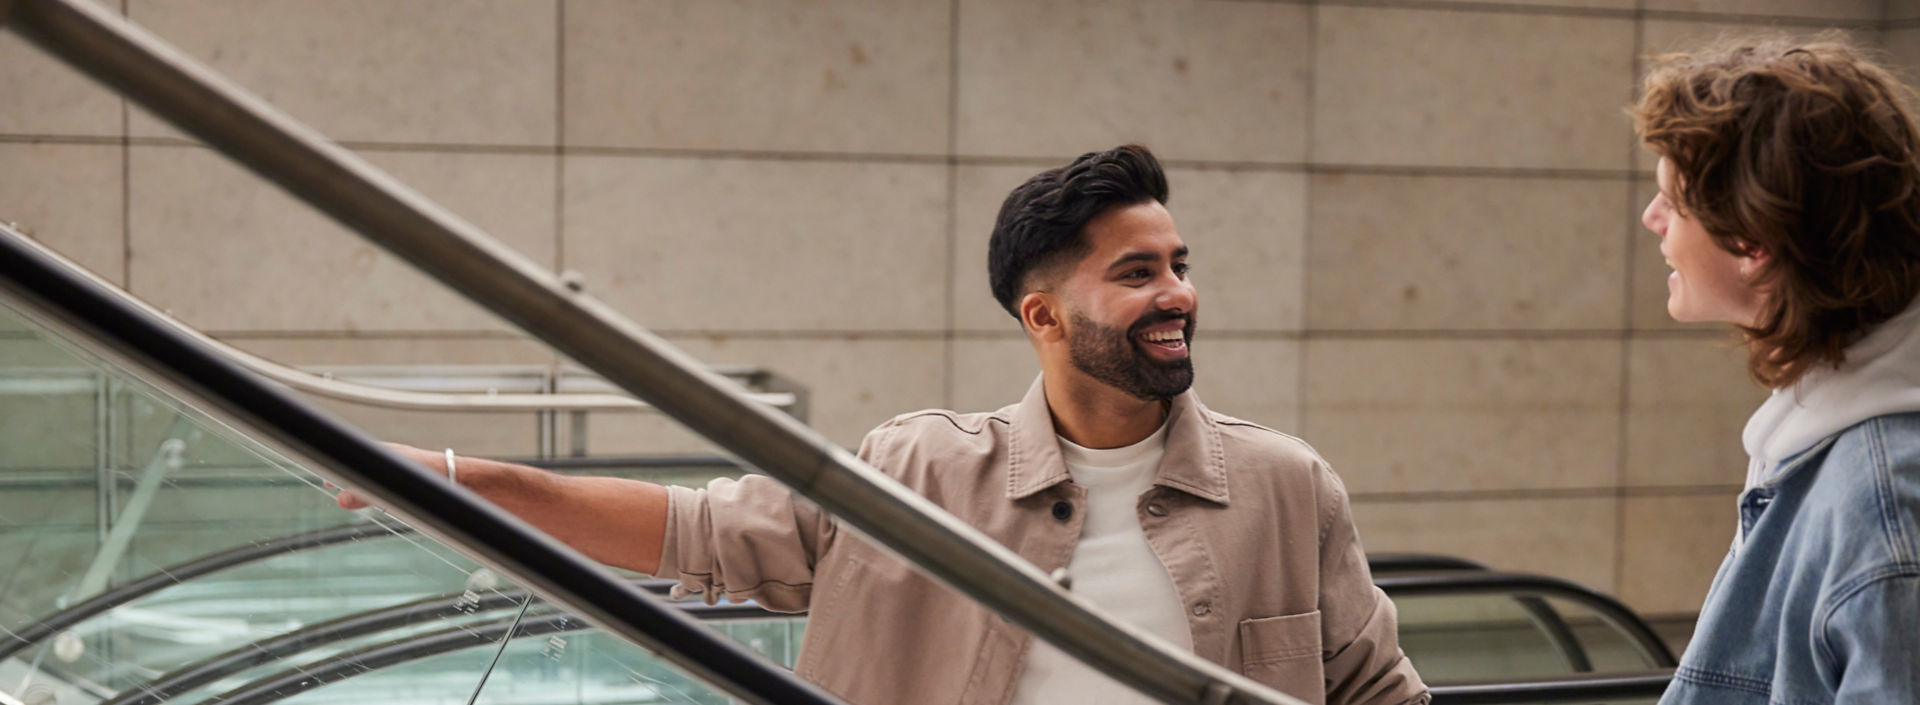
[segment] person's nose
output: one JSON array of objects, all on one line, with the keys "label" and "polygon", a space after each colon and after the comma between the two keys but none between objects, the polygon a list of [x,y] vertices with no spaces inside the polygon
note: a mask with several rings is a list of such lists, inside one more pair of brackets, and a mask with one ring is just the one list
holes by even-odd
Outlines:
[{"label": "person's nose", "polygon": [[1666,223],[1666,217],[1663,211],[1660,196],[1655,196],[1644,209],[1641,219],[1643,226],[1660,238],[1664,238],[1664,231]]},{"label": "person's nose", "polygon": [[1192,313],[1197,303],[1197,291],[1190,280],[1182,277],[1173,279],[1169,286],[1165,287],[1155,301],[1156,305],[1160,310],[1178,313]]}]

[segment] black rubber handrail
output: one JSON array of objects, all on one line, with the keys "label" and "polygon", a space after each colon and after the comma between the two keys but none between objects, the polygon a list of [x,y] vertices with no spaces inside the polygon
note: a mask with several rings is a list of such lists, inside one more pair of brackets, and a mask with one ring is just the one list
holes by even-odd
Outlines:
[{"label": "black rubber handrail", "polygon": [[1492,571],[1491,567],[1483,563],[1460,557],[1437,554],[1409,553],[1385,553],[1383,554],[1367,554],[1367,560],[1370,571],[1375,574],[1385,573],[1430,572],[1463,570],[1470,571]]},{"label": "black rubber handrail", "polygon": [[1454,572],[1437,574],[1375,578],[1375,584],[1391,596],[1455,596],[1472,594],[1522,596],[1563,599],[1585,606],[1615,626],[1633,645],[1651,667],[1674,668],[1678,664],[1671,651],[1646,622],[1617,599],[1571,581],[1545,576],[1491,572]]},{"label": "black rubber handrail", "polygon": [[[317,410],[158,321],[156,315],[105,293],[104,286],[0,224],[0,297],[14,302],[40,322],[63,332],[68,340],[110,358],[293,457],[309,460],[339,482],[359,487],[450,543],[456,544],[520,583],[634,643],[643,645],[695,677],[717,685],[739,699],[764,705],[835,705],[841,700],[719,635],[595,563],[379,443],[361,431]],[[19,19],[18,1],[0,6],[13,8],[9,20]],[[96,12],[97,7],[62,6],[76,12]],[[7,643],[25,646],[34,640],[14,640]]]},{"label": "black rubber handrail", "polygon": [[343,641],[410,625],[485,613],[516,606],[525,600],[527,593],[522,590],[490,591],[471,599],[461,595],[440,595],[388,607],[365,611],[310,625],[211,656],[175,669],[149,681],[116,694],[98,705],[154,705],[244,670]]},{"label": "black rubber handrail", "polygon": [[[1571,672],[1588,673],[1594,670],[1589,654],[1559,611],[1543,599],[1527,596],[1515,596],[1515,601],[1553,645]],[[1402,553],[1369,554],[1367,558],[1370,570],[1375,576],[1385,573],[1426,573],[1460,571],[1491,572],[1491,566],[1465,558],[1436,554]]]},{"label": "black rubber handrail", "polygon": [[1437,685],[1430,687],[1432,705],[1496,705],[1590,703],[1615,700],[1656,698],[1662,695],[1671,683],[1673,670],[1639,674],[1610,674],[1561,679],[1545,679],[1511,682]]},{"label": "black rubber handrail", "polygon": [[[240,672],[313,649],[419,622],[483,614],[511,607],[525,599],[525,590],[490,591],[474,599],[463,594],[434,596],[402,604],[352,614],[258,641],[177,668],[148,682],[113,695],[98,705],[158,705],[175,697]],[[709,606],[702,603],[681,602],[674,606],[703,620],[721,620],[805,617],[805,613],[775,613],[751,604],[733,603]],[[649,578],[634,581],[635,586],[656,594],[667,593],[675,581]]]},{"label": "black rubber handrail", "polygon": [[366,539],[412,532],[410,528],[400,525],[356,523],[287,536],[225,550],[168,567],[116,587],[51,615],[33,624],[0,637],[0,661],[5,659],[96,615],[184,581],[276,556]]},{"label": "black rubber handrail", "polygon": [[[511,607],[526,599],[524,590],[490,592],[475,599],[457,595],[444,595],[342,617],[231,650],[182,667],[104,701],[99,705],[158,705],[171,698],[251,668],[342,641],[425,621],[481,614]],[[1436,692],[1449,693],[1447,702],[1563,702],[1591,697],[1607,688],[1631,687],[1644,694],[1648,675],[1635,680],[1609,676],[1605,678],[1436,686]],[[1584,591],[1579,585],[1538,576],[1496,574],[1502,580],[1473,582],[1463,588],[1440,588],[1460,583],[1429,575],[1385,582],[1381,587],[1391,595],[1416,596],[1447,594],[1500,594],[1489,585],[1519,584],[1525,590],[1586,602],[1560,591],[1568,586]],[[676,607],[705,620],[798,618],[805,613],[775,613],[751,604],[724,604],[676,603]],[[488,642],[484,640],[467,643],[436,632],[416,637],[429,652],[415,657],[399,658],[397,649],[409,639],[398,639],[373,648],[395,659],[390,665]],[[243,697],[260,697],[260,692],[281,690],[261,684],[284,682],[285,671],[241,687]],[[650,592],[664,593],[675,583],[671,580],[639,579],[633,584]],[[508,620],[497,620],[487,625],[457,627],[472,633],[502,634]],[[537,632],[542,635],[576,630],[564,626]],[[1519,595],[1517,599],[1544,602],[1537,597]],[[309,671],[314,666],[301,666],[287,672]],[[1458,565],[1441,557],[1438,563]],[[1657,677],[1663,688],[1666,676]],[[1567,693],[1565,701],[1554,694]]]},{"label": "black rubber handrail", "polygon": [[[513,618],[500,618],[481,626],[461,626],[394,640],[270,674],[208,700],[223,705],[264,705],[369,672],[468,648],[498,643],[512,624]],[[1585,703],[1602,700],[1658,697],[1672,680],[1672,669],[1639,674],[1609,674],[1567,678],[1534,679],[1508,682],[1460,683],[1430,686],[1434,705],[1493,705]],[[509,638],[515,639],[578,632],[592,626],[557,612],[541,612],[523,619]],[[794,616],[768,612],[753,605],[680,603],[679,608],[706,620],[759,619]],[[124,701],[129,703],[158,703],[165,699]],[[101,705],[122,703],[120,696]]]},{"label": "black rubber handrail", "polygon": [[[265,676],[210,698],[206,701],[223,705],[263,705],[374,671],[459,650],[498,644],[502,638],[517,639],[567,633],[593,628],[591,624],[567,613],[549,611],[530,614],[521,619],[503,618],[484,625],[460,625],[424,634],[410,636],[338,654],[310,664],[294,666]],[[676,607],[702,620],[755,619],[770,614],[752,605],[683,603]]]}]

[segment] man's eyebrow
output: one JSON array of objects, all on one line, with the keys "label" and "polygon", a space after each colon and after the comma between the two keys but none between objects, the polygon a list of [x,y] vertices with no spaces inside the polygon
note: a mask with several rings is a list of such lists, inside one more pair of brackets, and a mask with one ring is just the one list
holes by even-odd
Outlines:
[{"label": "man's eyebrow", "polygon": [[[1109,265],[1109,270],[1128,264],[1139,262],[1157,262],[1161,259],[1157,253],[1141,251],[1135,251],[1121,256]],[[1173,259],[1180,259],[1188,256],[1190,248],[1183,246],[1176,249],[1172,254]]]}]

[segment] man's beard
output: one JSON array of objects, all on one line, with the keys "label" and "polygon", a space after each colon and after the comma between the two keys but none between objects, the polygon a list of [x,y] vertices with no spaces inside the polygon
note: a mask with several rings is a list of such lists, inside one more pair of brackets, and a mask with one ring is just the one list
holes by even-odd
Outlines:
[{"label": "man's beard", "polygon": [[[1194,372],[1191,360],[1191,342],[1195,325],[1192,315],[1154,313],[1144,316],[1125,331],[1098,324],[1075,311],[1069,316],[1073,327],[1068,337],[1070,360],[1075,368],[1097,380],[1144,400],[1164,402],[1184,392],[1192,385]],[[1177,360],[1165,362],[1154,360],[1138,348],[1135,339],[1140,329],[1171,320],[1184,320],[1188,355]]]}]

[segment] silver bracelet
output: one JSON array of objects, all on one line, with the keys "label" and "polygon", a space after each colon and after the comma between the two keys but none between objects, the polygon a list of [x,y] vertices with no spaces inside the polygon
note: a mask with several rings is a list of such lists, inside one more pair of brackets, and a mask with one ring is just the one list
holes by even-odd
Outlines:
[{"label": "silver bracelet", "polygon": [[445,460],[448,480],[453,484],[458,485],[456,464],[454,451],[450,447],[445,449]]}]

